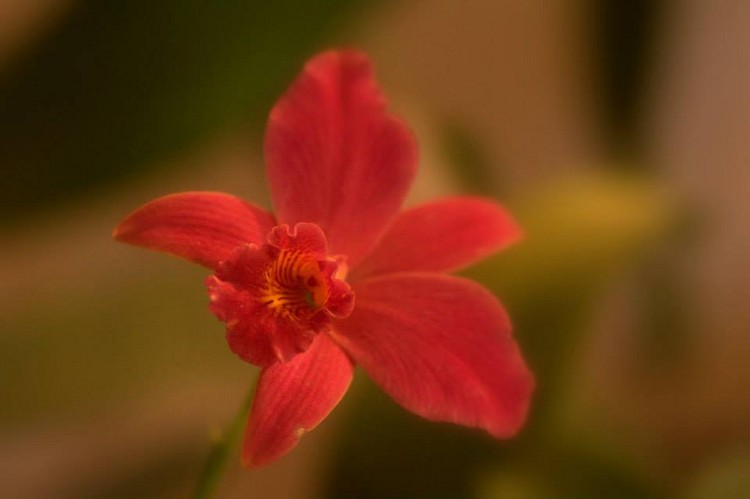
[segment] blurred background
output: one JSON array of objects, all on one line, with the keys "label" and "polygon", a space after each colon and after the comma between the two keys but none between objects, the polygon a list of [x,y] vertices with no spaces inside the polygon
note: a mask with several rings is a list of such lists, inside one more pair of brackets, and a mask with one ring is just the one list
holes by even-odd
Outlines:
[{"label": "blurred background", "polygon": [[498,442],[476,431],[422,421],[400,409],[358,372],[351,391],[334,413],[292,453],[269,468],[244,472],[235,456],[216,493],[221,498],[520,498],[643,497],[750,498],[750,167],[750,2],[727,0],[538,1],[450,0],[379,1],[351,0],[222,1],[4,0],[0,2],[0,433],[0,491],[7,498],[188,497],[210,447],[239,406],[257,371],[229,353],[221,324],[208,312],[203,269],[174,259],[112,242],[111,230],[126,213],[154,197],[184,190],[222,190],[268,206],[261,149],[262,130],[269,109],[310,55],[330,46],[357,46],[370,53],[393,109],[411,124],[421,143],[421,169],[409,204],[456,192],[491,196],[508,206],[528,232],[525,242],[465,272],[494,290],[510,310],[518,339],[539,385],[528,424],[516,439]]}]

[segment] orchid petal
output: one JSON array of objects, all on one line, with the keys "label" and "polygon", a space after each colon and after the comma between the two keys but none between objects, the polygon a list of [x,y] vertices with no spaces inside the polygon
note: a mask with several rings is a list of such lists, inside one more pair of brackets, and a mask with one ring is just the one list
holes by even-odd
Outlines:
[{"label": "orchid petal", "polygon": [[533,386],[533,380],[511,335],[511,327],[503,308],[492,294],[474,282],[447,275],[423,273],[400,273],[369,279],[354,285],[358,303],[350,317],[336,323],[334,338],[364,369],[384,391],[405,408],[427,419],[483,428],[496,437],[507,437],[517,432],[525,419]]},{"label": "orchid petal", "polygon": [[418,206],[401,213],[386,232],[380,242],[361,264],[352,271],[351,281],[371,275],[404,271],[447,271],[456,270],[481,259],[519,240],[521,236],[521,230],[508,213],[496,202],[479,198],[464,197],[460,198],[448,198]]},{"label": "orchid petal", "polygon": [[338,403],[346,391],[352,378],[353,366],[346,354],[325,334],[319,334],[307,352],[297,356],[289,362],[276,364],[262,371],[250,415],[242,452],[244,466],[251,467],[266,465],[285,454],[296,446],[301,435],[317,426]]},{"label": "orchid petal", "polygon": [[386,112],[386,102],[375,81],[370,63],[365,55],[354,51],[332,51],[321,54],[307,63],[303,72],[272,110],[265,135],[265,149],[268,177],[273,203],[280,223],[313,222],[321,226],[328,239],[330,254],[347,255],[350,268],[370,250],[399,209],[416,171],[417,149],[414,137],[403,123]]},{"label": "orchid petal", "polygon": [[231,195],[214,192],[186,192],[161,197],[138,208],[122,221],[115,230],[113,236],[120,241],[172,254],[213,269],[217,268],[220,262],[230,256],[235,248],[244,243],[262,243],[275,222],[272,215],[266,211]]}]

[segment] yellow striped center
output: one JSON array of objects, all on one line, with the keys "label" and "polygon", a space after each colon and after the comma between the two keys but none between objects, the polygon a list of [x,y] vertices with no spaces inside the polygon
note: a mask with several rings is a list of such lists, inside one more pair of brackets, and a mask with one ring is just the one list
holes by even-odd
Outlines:
[{"label": "yellow striped center", "polygon": [[328,297],[328,285],[320,270],[318,263],[311,255],[302,252],[289,250],[281,250],[275,261],[265,271],[266,286],[260,300],[277,315],[284,315],[291,318],[300,319],[308,318],[323,307]]}]

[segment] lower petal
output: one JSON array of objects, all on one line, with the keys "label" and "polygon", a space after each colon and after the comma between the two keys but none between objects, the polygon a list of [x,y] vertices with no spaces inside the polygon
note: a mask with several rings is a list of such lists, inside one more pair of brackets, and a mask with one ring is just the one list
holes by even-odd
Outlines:
[{"label": "lower petal", "polygon": [[276,364],[262,371],[251,411],[243,445],[242,459],[244,466],[253,467],[266,465],[285,454],[296,446],[301,435],[317,426],[338,403],[346,391],[352,378],[353,366],[347,355],[325,334],[319,334],[308,351],[295,357],[289,362]]},{"label": "lower petal", "polygon": [[366,280],[354,286],[358,304],[349,318],[336,322],[334,338],[394,400],[407,409],[427,419],[483,428],[496,437],[509,437],[519,430],[525,419],[533,386],[533,377],[527,368],[511,335],[511,327],[503,308],[492,294],[474,282],[447,275],[423,273],[402,273]]}]

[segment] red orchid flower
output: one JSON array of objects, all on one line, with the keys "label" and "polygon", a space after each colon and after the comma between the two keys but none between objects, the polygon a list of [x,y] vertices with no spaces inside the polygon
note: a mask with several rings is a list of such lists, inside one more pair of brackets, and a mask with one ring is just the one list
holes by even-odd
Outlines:
[{"label": "red orchid flower", "polygon": [[417,149],[413,135],[401,121],[388,113],[367,57],[355,51],[330,51],[313,58],[271,112],[264,143],[268,178],[275,214],[225,193],[189,192],[160,197],[131,213],[115,230],[114,237],[121,241],[173,254],[214,270],[207,280],[211,310],[225,325],[229,346],[239,357],[262,368],[244,439],[242,458],[246,466],[266,465],[293,448],[302,434],[319,424],[341,399],[349,385],[357,363],[399,404],[424,418],[482,428],[495,437],[509,437],[519,430],[527,413],[533,380],[511,335],[511,325],[501,305],[492,294],[475,282],[445,274],[482,258],[518,240],[521,232],[506,212],[492,201],[460,196],[429,203],[398,213],[416,171]]}]

